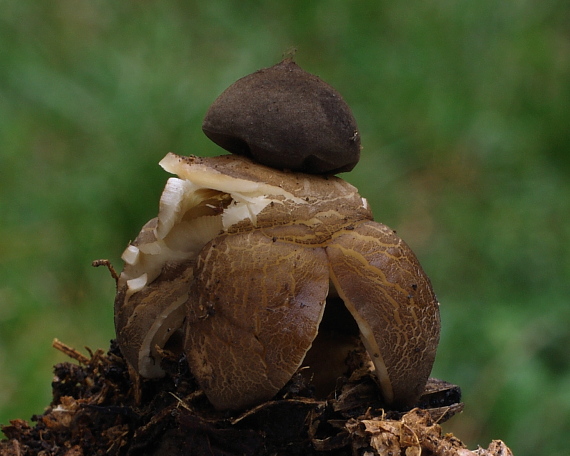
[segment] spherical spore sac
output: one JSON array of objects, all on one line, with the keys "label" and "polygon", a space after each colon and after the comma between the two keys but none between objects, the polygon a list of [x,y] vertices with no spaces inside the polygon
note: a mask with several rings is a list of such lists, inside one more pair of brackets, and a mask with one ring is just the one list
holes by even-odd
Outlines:
[{"label": "spherical spore sac", "polygon": [[202,127],[205,134],[218,145],[233,153],[249,157],[261,164],[282,170],[288,170],[316,174],[334,174],[352,170],[359,160],[361,143],[355,119],[349,107],[336,90],[316,76],[305,71],[289,58],[271,67],[259,70],[235,82],[217,98],[207,112]]}]

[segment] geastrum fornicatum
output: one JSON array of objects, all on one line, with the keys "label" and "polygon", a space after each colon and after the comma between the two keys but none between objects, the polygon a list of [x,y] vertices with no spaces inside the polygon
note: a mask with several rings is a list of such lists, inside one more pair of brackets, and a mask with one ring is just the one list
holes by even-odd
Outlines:
[{"label": "geastrum fornicatum", "polygon": [[[287,84],[282,72],[309,75],[312,84],[321,84],[320,98],[338,103],[326,105],[325,112],[342,111],[333,121],[345,126],[333,140],[343,144],[329,161],[325,149],[311,149],[306,161],[301,149],[291,149],[294,164],[288,166],[287,151],[275,152],[284,142],[246,132],[242,136],[222,125],[214,135],[236,154],[207,158],[169,154],[159,163],[165,170],[178,176],[169,179],[161,197],[158,217],[148,222],[122,255],[126,265],[119,278],[115,309],[116,336],[126,360],[142,378],[162,377],[161,348],[179,345],[185,353],[192,373],[212,404],[219,410],[238,410],[261,403],[275,395],[302,365],[334,358],[334,352],[342,350],[345,338],[357,331],[372,362],[385,403],[397,406],[413,406],[422,393],[434,362],[440,329],[438,303],[428,279],[410,248],[389,227],[374,221],[367,202],[351,184],[326,173],[351,169],[358,159],[354,143],[361,149],[352,115],[335,90],[288,60],[256,74],[266,102],[271,103],[273,69],[280,70],[276,108],[283,102]],[[320,333],[319,327],[329,313],[340,315],[341,328],[336,339]],[[265,120],[252,115],[260,109],[260,103],[247,117],[259,123]],[[296,94],[300,103],[313,92],[306,90]],[[250,92],[255,84],[247,83],[247,95],[258,100],[260,96]],[[287,106],[288,115],[295,115],[295,106]],[[284,171],[276,168],[300,169],[305,172]],[[318,114],[316,123],[327,121]],[[273,161],[275,153],[286,154]]]}]

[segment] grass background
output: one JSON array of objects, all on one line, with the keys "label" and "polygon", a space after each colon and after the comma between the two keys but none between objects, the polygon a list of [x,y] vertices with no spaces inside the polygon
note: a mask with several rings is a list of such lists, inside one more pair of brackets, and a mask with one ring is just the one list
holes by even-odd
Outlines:
[{"label": "grass background", "polygon": [[50,346],[54,336],[75,347],[106,348],[113,335],[114,283],[105,270],[90,267],[93,259],[108,258],[120,269],[120,253],[147,220],[156,215],[159,195],[168,176],[156,164],[167,153],[214,155],[222,152],[201,133],[202,116],[218,94],[238,78],[279,61],[283,53],[294,46],[298,64],[338,88],[352,108],[360,127],[364,148],[361,164],[344,176],[369,199],[377,219],[397,230],[418,255],[442,303],[443,336],[433,374],[462,386],[466,411],[444,426],[473,447],[500,437],[520,456],[564,454],[568,449],[570,422],[570,224],[570,5],[560,1],[384,1],[230,0],[180,1],[0,0],[0,422],[29,417],[49,404],[52,364],[67,360]]}]

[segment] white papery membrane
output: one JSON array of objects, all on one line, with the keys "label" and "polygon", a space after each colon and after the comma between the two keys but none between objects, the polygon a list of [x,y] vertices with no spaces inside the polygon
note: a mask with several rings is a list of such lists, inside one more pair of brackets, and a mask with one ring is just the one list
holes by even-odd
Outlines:
[{"label": "white papery membrane", "polygon": [[169,154],[159,163],[165,170],[180,176],[180,178],[169,178],[160,199],[159,212],[155,226],[152,232],[154,239],[137,245],[129,245],[121,257],[126,263],[123,280],[127,281],[129,294],[135,293],[157,278],[165,264],[187,261],[195,258],[204,246],[215,237],[232,226],[248,218],[255,227],[257,220],[257,215],[272,202],[281,204],[282,198],[289,199],[301,204],[306,202],[276,186],[239,179],[218,172],[209,167],[198,164],[189,165],[173,154]]}]

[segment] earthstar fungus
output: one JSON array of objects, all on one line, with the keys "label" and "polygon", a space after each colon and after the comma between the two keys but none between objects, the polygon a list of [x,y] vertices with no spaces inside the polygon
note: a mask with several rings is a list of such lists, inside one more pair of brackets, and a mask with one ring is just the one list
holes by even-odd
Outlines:
[{"label": "earthstar fungus", "polygon": [[159,164],[167,171],[178,176],[169,179],[161,196],[158,216],[147,223],[121,256],[126,264],[118,280],[115,313],[117,339],[128,364],[144,378],[162,377],[161,350],[165,348],[185,353],[191,372],[216,409],[239,410],[272,398],[304,364],[311,368],[315,386],[330,394],[340,373],[334,369],[334,358],[344,373],[347,350],[355,347],[358,334],[366,350],[386,404],[405,407],[414,405],[422,394],[435,358],[440,329],[439,306],[429,281],[411,250],[390,228],[374,221],[367,202],[351,184],[330,174],[351,170],[360,158],[360,139],[353,115],[338,92],[288,59],[276,65],[256,72],[237,81],[218,97],[206,114],[202,129],[210,139],[235,154],[209,158],[183,157],[170,153]]},{"label": "earthstar fungus", "polygon": [[431,285],[412,251],[390,228],[374,221],[366,200],[358,194],[357,189],[340,178],[278,171],[241,156],[229,155],[210,158],[182,157],[169,153],[160,163],[165,170],[178,176],[169,179],[161,197],[158,217],[148,222],[122,255],[126,265],[119,279],[115,308],[117,339],[129,364],[144,378],[163,376],[158,349],[180,339],[192,373],[211,402],[217,409],[243,409],[271,398],[298,370],[317,337],[324,312],[341,301],[357,323],[360,336],[371,359],[385,402],[397,406],[412,406],[423,391],[435,357],[439,336],[439,307]]}]

